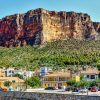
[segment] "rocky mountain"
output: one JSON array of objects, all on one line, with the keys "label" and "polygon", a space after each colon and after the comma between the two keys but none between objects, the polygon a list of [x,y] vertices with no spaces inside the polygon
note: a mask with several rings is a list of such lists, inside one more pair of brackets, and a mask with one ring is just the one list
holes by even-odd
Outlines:
[{"label": "rocky mountain", "polygon": [[66,39],[71,38],[83,40],[84,39],[90,39],[88,40],[95,39],[100,39],[100,23],[98,22],[92,22],[90,16],[87,14],[82,13],[70,12],[60,11],[60,12],[44,10],[44,9],[39,8],[37,9],[28,11],[27,13],[23,14],[17,14],[5,17],[0,20],[0,46],[7,47],[11,47],[29,45],[35,45],[44,44],[45,42],[49,42],[61,39]]}]

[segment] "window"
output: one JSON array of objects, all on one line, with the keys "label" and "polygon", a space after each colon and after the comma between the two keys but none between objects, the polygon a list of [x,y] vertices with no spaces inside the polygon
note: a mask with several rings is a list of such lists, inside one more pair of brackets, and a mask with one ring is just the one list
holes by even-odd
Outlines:
[{"label": "window", "polygon": [[11,70],[8,72],[11,73]]},{"label": "window", "polygon": [[95,79],[95,75],[91,75],[91,79]]},{"label": "window", "polygon": [[89,78],[89,76],[88,74],[86,78]]},{"label": "window", "polygon": [[12,79],[12,83],[15,83],[17,81],[13,80]]},{"label": "window", "polygon": [[11,72],[14,73],[14,71]]},{"label": "window", "polygon": [[65,78],[64,77],[60,77],[59,80],[61,81],[65,81]]}]

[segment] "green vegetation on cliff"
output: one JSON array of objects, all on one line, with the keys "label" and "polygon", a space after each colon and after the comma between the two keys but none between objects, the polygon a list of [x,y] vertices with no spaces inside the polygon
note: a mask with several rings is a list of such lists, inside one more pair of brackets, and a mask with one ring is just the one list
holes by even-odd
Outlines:
[{"label": "green vegetation on cliff", "polygon": [[53,67],[55,69],[67,67],[69,65],[76,65],[81,64],[79,65],[91,64],[93,65],[98,64],[99,67],[100,61],[100,41],[89,41],[71,40],[64,40],[60,41],[60,40],[55,42],[49,43],[47,43],[46,46],[42,47],[36,46],[34,47],[28,46],[12,48],[0,48],[0,67],[7,67],[26,68],[31,69],[33,70],[38,67],[44,65]]}]

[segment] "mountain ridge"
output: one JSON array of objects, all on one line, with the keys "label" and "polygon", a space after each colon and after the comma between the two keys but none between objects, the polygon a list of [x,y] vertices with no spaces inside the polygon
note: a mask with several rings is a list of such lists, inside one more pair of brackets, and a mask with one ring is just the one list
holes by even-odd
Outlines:
[{"label": "mountain ridge", "polygon": [[68,12],[62,11],[56,12],[58,11],[51,11],[40,8],[33,10],[31,10],[23,14],[16,14],[9,16],[3,17],[5,18],[0,19],[0,46],[7,47],[12,47],[29,45],[33,46],[34,45],[40,45],[45,43],[46,42],[50,42],[65,39],[74,38],[72,39],[87,40],[99,40],[100,38],[100,23],[98,22],[92,22],[91,18],[88,14],[84,13]]}]

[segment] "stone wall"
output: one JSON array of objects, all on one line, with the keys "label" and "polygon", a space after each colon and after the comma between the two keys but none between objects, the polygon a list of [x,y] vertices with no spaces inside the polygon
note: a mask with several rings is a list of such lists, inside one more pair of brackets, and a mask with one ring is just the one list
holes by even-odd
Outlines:
[{"label": "stone wall", "polygon": [[76,95],[62,94],[58,93],[60,94],[54,93],[43,93],[29,92],[0,92],[0,100],[100,100],[100,96],[86,96]]}]

